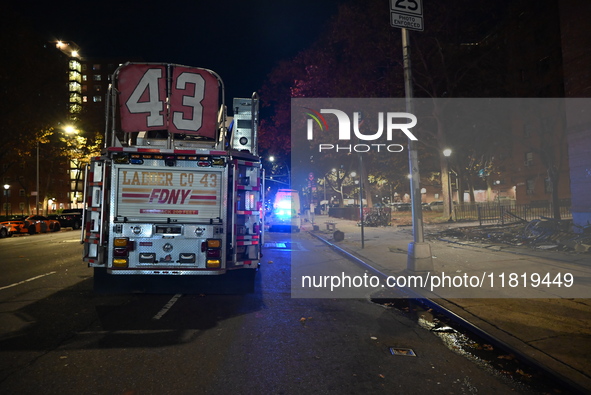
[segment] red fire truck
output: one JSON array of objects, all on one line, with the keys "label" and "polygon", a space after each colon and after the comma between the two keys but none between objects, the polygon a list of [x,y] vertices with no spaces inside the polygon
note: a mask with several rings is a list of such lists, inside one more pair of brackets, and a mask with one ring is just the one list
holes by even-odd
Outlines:
[{"label": "red fire truck", "polygon": [[104,148],[101,156],[92,158],[86,174],[83,240],[85,260],[94,271],[95,290],[102,292],[136,291],[153,292],[252,292],[261,257],[261,244],[263,227],[261,214],[263,186],[261,161],[257,154],[258,96],[233,99],[232,117],[227,117],[223,82],[217,74],[210,70],[173,64],[149,63],[128,63],[115,70],[109,94]]}]

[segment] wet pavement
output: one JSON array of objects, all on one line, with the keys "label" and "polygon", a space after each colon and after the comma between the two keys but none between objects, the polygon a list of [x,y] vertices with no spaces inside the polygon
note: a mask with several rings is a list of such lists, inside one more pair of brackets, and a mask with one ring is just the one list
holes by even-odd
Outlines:
[{"label": "wet pavement", "polygon": [[[591,254],[533,248],[522,245],[500,245],[454,236],[453,229],[477,224],[446,223],[424,226],[425,240],[430,246],[433,265],[433,278],[446,273],[452,276],[468,278],[482,272],[482,279],[496,280],[488,289],[475,289],[474,283],[461,290],[437,289],[426,297],[513,350],[518,354],[555,375],[583,393],[591,393],[591,295]],[[362,244],[361,229],[355,221],[316,216],[315,227],[308,222],[301,228],[386,276],[398,276],[412,273],[407,270],[408,246],[413,239],[411,226],[363,227],[364,239]],[[516,276],[522,270],[535,271],[536,277]],[[564,280],[572,280],[576,286],[567,288]],[[552,276],[546,278],[548,283],[544,283],[544,273]],[[573,274],[572,278],[565,278],[564,273]],[[556,279],[555,273],[561,273],[562,278]],[[504,288],[500,287],[502,279]]]}]

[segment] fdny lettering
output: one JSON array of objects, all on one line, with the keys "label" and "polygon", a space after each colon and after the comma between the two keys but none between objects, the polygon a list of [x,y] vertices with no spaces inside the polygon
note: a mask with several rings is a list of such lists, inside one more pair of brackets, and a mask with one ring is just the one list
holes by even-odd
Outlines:
[{"label": "fdny lettering", "polygon": [[134,171],[133,175],[129,176],[127,171],[123,171],[123,185],[151,185],[168,186],[172,186],[173,173],[169,172],[154,172]]},{"label": "fdny lettering", "polygon": [[185,203],[191,192],[191,190],[171,189],[153,189],[150,195],[148,203],[169,204],[185,204]]}]

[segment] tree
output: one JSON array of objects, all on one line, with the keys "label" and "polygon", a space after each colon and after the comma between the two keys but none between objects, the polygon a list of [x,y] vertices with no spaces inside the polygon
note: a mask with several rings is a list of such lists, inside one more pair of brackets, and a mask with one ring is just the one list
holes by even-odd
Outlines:
[{"label": "tree", "polygon": [[54,128],[66,121],[68,94],[66,80],[67,61],[60,52],[48,45],[46,41],[37,36],[23,18],[7,9],[3,9],[6,14],[1,28],[3,40],[0,44],[0,55],[3,60],[0,64],[0,107],[2,122],[0,126],[0,160],[3,164],[0,176],[5,177],[23,164],[35,151],[37,142],[51,134]]}]

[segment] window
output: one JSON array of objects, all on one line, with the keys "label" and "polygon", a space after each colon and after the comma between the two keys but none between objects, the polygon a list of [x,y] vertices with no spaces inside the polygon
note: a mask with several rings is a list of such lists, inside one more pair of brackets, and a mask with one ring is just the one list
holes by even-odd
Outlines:
[{"label": "window", "polygon": [[92,70],[97,71],[101,70],[101,65],[99,64],[93,64],[92,69]]},{"label": "window", "polygon": [[93,96],[93,102],[97,103],[102,102],[102,97],[97,95],[98,96]]},{"label": "window", "polygon": [[524,165],[529,167],[533,165],[533,152],[528,152],[526,153],[525,154],[525,158]]},{"label": "window", "polygon": [[526,194],[529,195],[533,195],[534,193],[535,181],[536,180],[532,178],[526,180]]},{"label": "window", "polygon": [[93,89],[94,89],[95,92],[100,92],[102,87],[100,86],[102,85],[94,85]]},{"label": "window", "polygon": [[96,81],[100,81],[102,80],[102,76],[99,74],[94,74],[93,76],[93,80]]},{"label": "window", "polygon": [[19,189],[19,197],[24,197],[26,196],[25,191],[24,189]]},{"label": "window", "polygon": [[549,177],[544,180],[545,191],[547,194],[551,194],[553,190],[553,185]]}]

